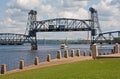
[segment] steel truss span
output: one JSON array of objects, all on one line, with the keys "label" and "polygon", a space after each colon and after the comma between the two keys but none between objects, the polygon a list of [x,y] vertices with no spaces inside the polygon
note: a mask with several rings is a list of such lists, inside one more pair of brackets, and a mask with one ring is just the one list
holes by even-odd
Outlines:
[{"label": "steel truss span", "polygon": [[[100,43],[101,42],[102,44],[102,40],[103,41],[107,43],[111,43],[114,38],[120,38],[120,31],[110,31],[112,32],[107,32],[101,33],[96,37],[95,41],[96,43]],[[114,35],[115,34],[117,35]]]},{"label": "steel truss span", "polygon": [[65,31],[91,31],[91,29],[92,29],[90,24],[91,20],[90,19],[86,20],[73,19],[69,18],[54,18],[56,19],[52,19],[40,21],[34,21],[34,23],[32,24],[34,24],[32,28],[30,29],[31,31],[42,32],[51,32],[54,31],[52,32]]},{"label": "steel truss span", "polygon": [[21,34],[7,33],[0,33],[0,44],[3,45],[20,45],[24,43],[26,41],[27,37],[26,35]]}]

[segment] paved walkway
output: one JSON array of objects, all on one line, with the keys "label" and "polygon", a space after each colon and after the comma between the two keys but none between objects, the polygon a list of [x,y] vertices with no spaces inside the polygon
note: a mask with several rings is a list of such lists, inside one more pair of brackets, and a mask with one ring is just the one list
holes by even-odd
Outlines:
[{"label": "paved walkway", "polygon": [[96,57],[98,58],[120,58],[120,53],[116,54],[112,54],[106,55],[100,55]]},{"label": "paved walkway", "polygon": [[92,60],[92,57],[88,56],[84,56],[76,57],[77,56],[73,57],[66,58],[58,59],[54,59],[49,62],[44,62],[40,63],[37,65],[33,65],[25,67],[23,67],[25,68],[21,70],[19,69],[9,71],[5,74],[11,74],[12,73],[19,72],[27,70],[35,69],[40,68],[52,66],[61,64],[65,64],[75,62],[87,60]]}]

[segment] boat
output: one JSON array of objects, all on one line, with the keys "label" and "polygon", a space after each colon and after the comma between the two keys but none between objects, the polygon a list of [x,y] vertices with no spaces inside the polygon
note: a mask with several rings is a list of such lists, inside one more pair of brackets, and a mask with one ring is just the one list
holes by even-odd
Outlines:
[{"label": "boat", "polygon": [[61,48],[60,46],[61,49],[65,49],[69,47],[65,44],[61,44]]},{"label": "boat", "polygon": [[65,41],[62,43],[60,48],[63,49],[67,49],[68,48],[67,37],[66,37]]}]

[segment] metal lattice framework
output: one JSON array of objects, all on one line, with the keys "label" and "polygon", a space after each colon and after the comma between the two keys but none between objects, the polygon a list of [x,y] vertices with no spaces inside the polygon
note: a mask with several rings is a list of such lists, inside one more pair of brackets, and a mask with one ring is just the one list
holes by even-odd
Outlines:
[{"label": "metal lattice framework", "polygon": [[112,32],[107,32],[101,33],[96,37],[95,42],[103,43],[101,42],[103,41],[107,43],[112,43],[112,41],[115,37],[114,33],[115,35],[116,33],[116,37],[119,38],[120,36],[120,31],[110,31]]},{"label": "metal lattice framework", "polygon": [[34,30],[32,31],[41,32],[48,32],[55,31],[53,32],[58,31],[56,32],[61,31],[91,31],[91,29],[92,29],[90,24],[91,20],[81,20],[77,19],[65,18],[55,18],[57,19],[52,19],[40,21],[34,21],[34,24],[32,29]]},{"label": "metal lattice framework", "polygon": [[28,24],[29,28],[28,32],[29,30],[28,36],[33,37],[31,38],[35,41],[33,42],[31,42],[31,44],[36,51],[37,47],[37,43],[36,36],[36,32],[56,32],[61,31],[59,32],[66,31],[91,31],[91,43],[94,43],[94,38],[97,34],[97,29],[100,30],[100,25],[99,27],[97,12],[94,8],[90,8],[89,10],[91,13],[91,18],[86,20],[75,19],[67,18],[58,18],[46,20],[38,21],[36,19],[37,12],[33,10],[30,11],[28,15]]},{"label": "metal lattice framework", "polygon": [[[92,33],[91,36],[91,43],[94,44],[95,43],[95,39],[98,34],[101,33],[102,33],[102,31],[100,27],[98,16],[98,14],[97,10],[96,10],[93,8],[89,8],[89,10],[91,13],[91,19],[92,21],[91,24],[92,29],[93,27],[92,31],[94,31],[90,33]],[[95,32],[95,33],[94,34],[94,32]]]},{"label": "metal lattice framework", "polygon": [[27,35],[22,34],[24,35],[20,34],[14,34],[8,33],[0,34],[0,38],[1,36],[0,40],[1,40],[0,44],[22,44],[26,42],[26,41],[30,43],[31,43],[32,48],[33,50],[37,50],[37,43],[36,32],[60,32],[65,31],[63,32],[68,31],[91,31],[91,43],[94,43],[94,39],[97,34],[96,30],[97,31],[99,31],[101,33],[100,25],[99,24],[97,11],[93,8],[90,8],[89,10],[91,14],[91,18],[90,19],[82,20],[78,19],[66,18],[58,18],[45,20],[39,21],[37,21],[37,12],[33,10],[31,10],[28,14],[28,19],[26,32],[25,34]]},{"label": "metal lattice framework", "polygon": [[9,45],[7,44],[11,45],[15,45],[16,43],[16,45],[20,45],[24,43],[27,38],[27,36],[22,34],[18,34],[10,33],[0,33],[0,44],[5,45]]},{"label": "metal lattice framework", "polygon": [[21,45],[25,43],[29,43],[34,42],[33,38],[28,36],[28,35],[21,34],[9,33],[0,33],[0,45]]}]

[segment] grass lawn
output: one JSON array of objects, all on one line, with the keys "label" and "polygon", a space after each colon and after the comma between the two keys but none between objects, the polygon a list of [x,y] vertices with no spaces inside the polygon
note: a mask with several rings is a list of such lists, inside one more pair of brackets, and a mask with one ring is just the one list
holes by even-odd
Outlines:
[{"label": "grass lawn", "polygon": [[60,65],[49,67],[42,68],[38,69],[30,70],[16,73],[4,75],[0,75],[0,79],[120,79],[120,58],[115,58],[111,59],[106,59],[90,60],[77,62],[69,64]]}]

